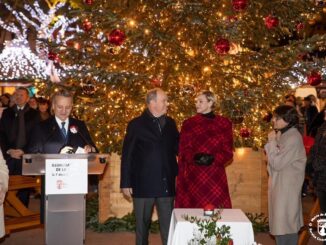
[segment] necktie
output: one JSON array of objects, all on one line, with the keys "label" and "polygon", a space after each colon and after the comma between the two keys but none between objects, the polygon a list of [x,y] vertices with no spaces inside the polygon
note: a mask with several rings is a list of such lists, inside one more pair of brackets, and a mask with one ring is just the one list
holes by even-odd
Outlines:
[{"label": "necktie", "polygon": [[65,127],[65,122],[61,122],[61,126],[62,124],[61,129],[61,130],[63,134],[63,135],[66,139],[67,136],[67,133]]}]

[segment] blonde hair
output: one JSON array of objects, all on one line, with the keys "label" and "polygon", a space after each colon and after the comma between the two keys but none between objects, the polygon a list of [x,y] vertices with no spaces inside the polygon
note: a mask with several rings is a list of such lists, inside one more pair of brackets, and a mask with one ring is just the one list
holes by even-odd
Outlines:
[{"label": "blonde hair", "polygon": [[207,90],[199,92],[197,96],[204,95],[208,101],[208,102],[212,102],[212,106],[211,109],[215,109],[217,105],[217,101],[216,97],[213,92]]}]

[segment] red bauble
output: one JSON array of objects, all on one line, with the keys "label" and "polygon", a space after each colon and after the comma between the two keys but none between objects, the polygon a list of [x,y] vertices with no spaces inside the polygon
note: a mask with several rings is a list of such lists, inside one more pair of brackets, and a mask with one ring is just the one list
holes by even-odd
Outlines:
[{"label": "red bauble", "polygon": [[111,31],[109,35],[107,35],[107,37],[110,43],[114,45],[118,46],[122,45],[126,38],[126,36],[124,32],[118,29],[115,29]]},{"label": "red bauble", "polygon": [[296,30],[299,31],[303,30],[305,26],[303,23],[298,23],[296,26]]},{"label": "red bauble", "polygon": [[278,26],[279,22],[278,18],[277,17],[272,15],[267,15],[269,16],[265,17],[265,24],[268,29],[271,29],[277,26]]},{"label": "red bauble", "polygon": [[215,51],[219,54],[225,54],[229,52],[230,48],[230,44],[229,40],[222,38],[221,38],[215,42],[214,47]]},{"label": "red bauble", "polygon": [[307,53],[301,53],[297,55],[297,58],[300,60],[305,61],[309,58],[309,54]]},{"label": "red bauble", "polygon": [[240,131],[240,136],[243,138],[249,138],[251,133],[250,134],[250,130],[246,128],[241,128]]},{"label": "red bauble", "polygon": [[92,5],[93,4],[93,0],[84,0],[84,3],[88,5]]},{"label": "red bauble", "polygon": [[60,60],[59,56],[57,56],[59,55],[55,53],[50,51],[48,54],[48,59],[51,60],[55,62],[59,62]]},{"label": "red bauble", "polygon": [[91,30],[92,28],[92,23],[87,19],[86,18],[83,22],[83,29],[87,32]]},{"label": "red bauble", "polygon": [[157,78],[153,78],[152,80],[151,78],[151,84],[155,87],[161,87],[162,83],[162,80]]},{"label": "red bauble", "polygon": [[234,244],[232,239],[228,241],[228,245],[233,245]]},{"label": "red bauble", "polygon": [[316,86],[320,84],[322,80],[321,75],[318,71],[313,71],[308,75],[307,79],[308,83],[312,86]]},{"label": "red bauble", "polygon": [[236,11],[240,11],[244,10],[247,6],[248,2],[247,0],[232,0],[232,5],[234,10]]}]

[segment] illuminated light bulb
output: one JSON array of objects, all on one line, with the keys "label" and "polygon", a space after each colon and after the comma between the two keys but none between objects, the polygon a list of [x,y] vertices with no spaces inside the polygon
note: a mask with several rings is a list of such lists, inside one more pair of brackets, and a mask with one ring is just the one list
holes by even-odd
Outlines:
[{"label": "illuminated light bulb", "polygon": [[134,27],[135,27],[136,23],[134,20],[130,20],[129,22],[129,26]]}]

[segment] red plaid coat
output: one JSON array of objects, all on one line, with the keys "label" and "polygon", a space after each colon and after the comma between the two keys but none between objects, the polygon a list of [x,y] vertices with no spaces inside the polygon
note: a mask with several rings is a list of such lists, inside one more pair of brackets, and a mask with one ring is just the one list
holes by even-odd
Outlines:
[{"label": "red plaid coat", "polygon": [[[215,118],[208,118],[199,114],[185,120],[181,128],[179,150],[179,173],[177,179],[176,208],[202,208],[209,203],[215,205],[216,207],[231,208],[231,202],[229,194],[227,179],[225,169],[225,165],[233,156],[233,147],[232,124],[228,119],[217,115]],[[211,166],[199,166],[195,164],[193,158],[196,153],[206,153],[213,154],[215,159]]]}]

